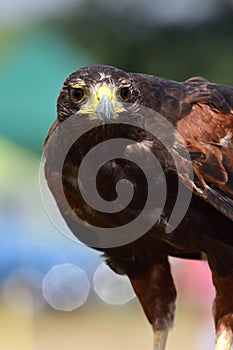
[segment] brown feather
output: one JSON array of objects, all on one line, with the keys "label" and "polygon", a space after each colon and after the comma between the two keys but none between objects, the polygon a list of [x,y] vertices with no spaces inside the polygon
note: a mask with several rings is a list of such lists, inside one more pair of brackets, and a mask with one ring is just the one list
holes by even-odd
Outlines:
[{"label": "brown feather", "polygon": [[[182,83],[150,75],[124,72],[113,67],[103,66],[95,66],[81,69],[68,77],[64,84],[58,99],[58,118],[51,128],[45,142],[45,175],[49,186],[57,202],[58,207],[66,222],[76,236],[86,242],[85,237],[91,234],[88,230],[81,238],[79,234],[79,217],[88,224],[92,224],[102,227],[113,227],[122,225],[134,219],[143,207],[147,191],[145,179],[137,167],[122,160],[116,160],[103,166],[97,179],[98,191],[104,199],[110,201],[116,197],[115,186],[120,179],[128,179],[133,183],[135,192],[132,202],[122,211],[112,214],[98,212],[84,202],[77,184],[77,174],[80,164],[86,153],[98,143],[111,138],[129,138],[138,143],[146,142],[151,145],[151,150],[159,161],[165,176],[167,187],[167,199],[161,217],[149,231],[139,239],[122,246],[102,249],[108,264],[115,272],[128,275],[148,318],[155,330],[171,327],[174,315],[175,288],[171,276],[167,256],[191,257],[200,258],[203,251],[207,255],[217,293],[215,305],[215,321],[218,336],[226,329],[231,337],[233,330],[233,300],[231,296],[233,281],[233,129],[233,88],[221,85],[213,84],[200,77],[193,77]],[[166,135],[172,142],[170,153],[150,133],[123,125],[110,125],[106,128],[94,128],[71,147],[65,159],[62,174],[62,185],[56,170],[56,162],[69,137],[69,132],[74,132],[84,121],[79,113],[79,107],[70,101],[69,86],[78,80],[83,79],[89,87],[99,82],[109,83],[117,85],[123,78],[131,82],[131,95],[128,101],[135,106],[145,106],[163,115],[175,127],[173,134]],[[169,234],[164,230],[176,202],[178,176],[181,180],[181,186],[186,187],[193,193],[189,207],[180,224]],[[77,124],[64,135],[59,135],[59,125],[73,114],[77,116]],[[59,195],[59,186],[63,187],[68,204]],[[137,148],[145,160],[143,146]],[[160,198],[156,198],[156,204],[160,206]],[[151,120],[144,120],[145,124],[150,125]],[[156,179],[158,188],[162,184]],[[190,165],[195,177],[191,176]],[[55,139],[50,143],[52,135]]]}]

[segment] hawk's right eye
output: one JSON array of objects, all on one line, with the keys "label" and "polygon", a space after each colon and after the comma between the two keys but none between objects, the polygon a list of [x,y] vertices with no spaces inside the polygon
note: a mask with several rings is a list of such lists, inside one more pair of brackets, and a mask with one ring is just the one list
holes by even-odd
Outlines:
[{"label": "hawk's right eye", "polygon": [[82,100],[84,96],[84,90],[80,87],[76,88],[71,88],[70,93],[71,98],[73,102],[78,102]]},{"label": "hawk's right eye", "polygon": [[130,96],[131,92],[130,85],[131,87],[131,84],[127,84],[127,85],[121,87],[120,90],[120,96],[122,100],[127,101]]}]

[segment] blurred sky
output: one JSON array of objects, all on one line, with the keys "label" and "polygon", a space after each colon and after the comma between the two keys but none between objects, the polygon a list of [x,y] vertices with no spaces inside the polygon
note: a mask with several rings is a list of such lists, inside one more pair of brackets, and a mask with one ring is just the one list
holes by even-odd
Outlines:
[{"label": "blurred sky", "polygon": [[[146,0],[142,1],[138,0],[133,0],[129,1],[121,0],[116,1],[114,0],[95,0],[92,5],[99,7],[103,7],[120,15],[129,9],[134,14],[141,17],[146,15],[146,20],[153,21],[155,20],[165,25],[179,23],[187,23],[205,20],[222,12],[221,2],[224,3],[227,1],[207,0],[155,0],[157,1]],[[63,16],[67,13],[72,12],[73,9],[81,9],[85,2],[85,0],[41,0],[40,2],[27,0],[2,0],[0,6],[0,12],[1,26],[11,26],[12,24],[16,25],[20,23],[30,22],[42,18],[54,16]],[[232,0],[228,0],[229,6],[233,6]]]},{"label": "blurred sky", "polygon": [[13,26],[24,25],[28,22],[31,22],[49,17],[63,16],[65,12],[68,13],[72,11],[72,5],[76,5],[82,2],[84,0],[48,0],[50,1],[43,0],[39,1],[21,0],[1,0],[0,5],[0,10],[1,28],[9,27]]}]

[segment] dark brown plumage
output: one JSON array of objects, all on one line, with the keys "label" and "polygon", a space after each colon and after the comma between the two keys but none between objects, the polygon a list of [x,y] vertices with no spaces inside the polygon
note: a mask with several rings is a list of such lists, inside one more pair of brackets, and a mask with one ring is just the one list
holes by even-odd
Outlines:
[{"label": "dark brown plumage", "polygon": [[[81,69],[69,76],[65,82],[58,99],[58,117],[50,130],[45,143],[45,173],[48,184],[56,200],[61,213],[76,236],[88,244],[89,238],[94,239],[88,225],[107,228],[122,226],[135,219],[145,205],[148,189],[144,173],[135,164],[125,159],[110,160],[100,168],[96,181],[99,194],[106,200],[110,202],[117,198],[116,185],[121,179],[129,179],[133,185],[134,194],[131,202],[123,209],[116,213],[104,213],[91,207],[83,200],[77,181],[78,172],[82,161],[87,152],[99,143],[110,139],[125,138],[137,141],[137,147],[133,151],[141,153],[147,166],[147,152],[152,152],[159,161],[164,177],[160,173],[155,180],[155,191],[166,181],[167,191],[166,201],[159,219],[146,234],[132,242],[119,246],[97,248],[103,251],[107,262],[115,272],[128,275],[148,319],[152,325],[156,336],[155,349],[164,348],[167,331],[172,325],[174,316],[176,293],[169,267],[168,256],[199,258],[205,253],[211,269],[216,290],[214,313],[217,336],[216,350],[228,350],[232,343],[233,321],[233,300],[232,296],[233,284],[233,88],[222,85],[213,84],[201,78],[192,78],[182,83],[148,75],[124,72],[113,67],[103,66],[95,66]],[[131,115],[138,114],[139,106],[148,107],[164,116],[174,127],[173,132],[167,136],[165,129],[154,122],[152,117],[147,119],[142,117],[141,128],[124,124],[123,102],[131,103],[130,110]],[[188,209],[179,225],[170,233],[166,232],[166,225],[176,203],[179,178],[183,187],[193,192]],[[61,177],[56,166],[68,141],[85,125],[93,127],[72,144],[64,158]],[[161,136],[170,140],[170,150],[149,131],[161,127]],[[73,123],[65,132],[59,132],[59,126],[74,114]],[[79,233],[80,224],[78,217],[86,223],[86,232]],[[162,205],[160,195],[154,201],[155,208]],[[59,194],[62,186],[68,203],[64,201]],[[190,165],[193,169],[194,177],[190,175]],[[111,123],[112,117],[115,122]]]}]

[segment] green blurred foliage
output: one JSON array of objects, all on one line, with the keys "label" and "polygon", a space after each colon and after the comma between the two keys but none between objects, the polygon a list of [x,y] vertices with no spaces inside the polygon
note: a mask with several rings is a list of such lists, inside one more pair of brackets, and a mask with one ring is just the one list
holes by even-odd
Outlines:
[{"label": "green blurred foliage", "polygon": [[46,135],[51,125],[56,118],[56,100],[63,82],[70,73],[83,65],[92,63],[90,56],[85,54],[81,49],[73,48],[70,42],[59,30],[55,30],[50,26],[43,26],[40,25],[11,32],[6,32],[0,36],[0,76],[1,116],[3,116],[0,126],[0,135],[9,138],[15,142],[41,153]]},{"label": "green blurred foliage", "polygon": [[136,16],[133,10],[128,13],[115,14],[105,7],[97,8],[92,1],[86,1],[83,9],[60,22],[59,26],[68,37],[72,39],[75,45],[81,45],[88,50],[98,59],[98,63],[109,64],[130,71],[142,72],[166,77],[177,80],[184,80],[194,75],[202,76],[211,81],[225,84],[233,85],[232,65],[233,59],[233,10],[228,8],[228,2],[220,2],[223,9],[220,16],[204,23],[189,24],[163,27],[155,23],[147,23],[145,18]]}]

